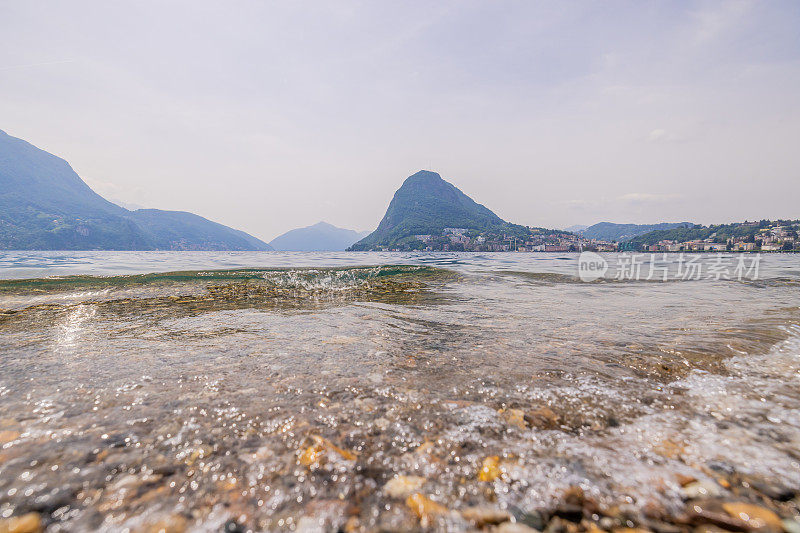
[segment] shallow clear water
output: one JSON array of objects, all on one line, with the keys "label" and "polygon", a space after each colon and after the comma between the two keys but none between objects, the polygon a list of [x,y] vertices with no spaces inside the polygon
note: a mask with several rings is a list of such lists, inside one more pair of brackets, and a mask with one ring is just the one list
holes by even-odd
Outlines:
[{"label": "shallow clear water", "polygon": [[[527,512],[556,506],[565,489],[577,485],[603,506],[629,505],[632,513],[655,506],[674,515],[684,506],[680,475],[706,480],[733,473],[790,487],[800,487],[800,255],[766,255],[757,280],[613,281],[579,282],[576,254],[495,254],[17,252],[0,254],[0,382],[0,517],[39,512],[50,530],[138,530],[177,519],[198,530],[217,531],[227,523],[255,530],[284,530],[319,522],[333,530],[347,523],[368,529],[406,530],[421,526],[405,498],[416,491],[448,509],[427,527],[459,530],[474,527],[459,511],[476,505]],[[403,475],[408,488],[389,481]]]}]

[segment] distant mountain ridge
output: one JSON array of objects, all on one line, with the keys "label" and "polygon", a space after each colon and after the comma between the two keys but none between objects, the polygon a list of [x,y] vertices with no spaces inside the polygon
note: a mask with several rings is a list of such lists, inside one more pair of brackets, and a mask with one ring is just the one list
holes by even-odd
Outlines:
[{"label": "distant mountain ridge", "polygon": [[343,251],[365,236],[370,232],[359,232],[334,226],[326,222],[322,221],[311,226],[291,230],[273,239],[269,244],[277,251]]},{"label": "distant mountain ridge", "polygon": [[11,136],[0,130],[0,249],[87,250],[271,250],[270,246],[253,236],[188,212],[145,209],[130,211],[106,200],[91,189],[77,174],[65,160],[38,148],[23,140]]},{"label": "distant mountain ridge", "polygon": [[606,222],[601,222],[576,232],[587,238],[592,239],[605,241],[622,242],[628,241],[636,237],[653,231],[664,230],[668,230],[685,227],[691,227],[695,225],[689,222],[669,223],[647,224],[622,224]]},{"label": "distant mountain ridge", "polygon": [[564,228],[564,232],[565,231],[573,233],[579,233],[588,228],[590,226],[584,225],[573,225],[568,227]]},{"label": "distant mountain ridge", "polygon": [[352,246],[351,250],[368,250],[383,247],[391,248],[414,240],[414,235],[429,234],[440,235],[447,228],[460,228],[479,231],[505,231],[509,233],[522,233],[528,231],[524,227],[508,223],[484,206],[476,202],[453,185],[441,178],[438,173],[422,170],[408,177],[396,192],[376,230]]}]

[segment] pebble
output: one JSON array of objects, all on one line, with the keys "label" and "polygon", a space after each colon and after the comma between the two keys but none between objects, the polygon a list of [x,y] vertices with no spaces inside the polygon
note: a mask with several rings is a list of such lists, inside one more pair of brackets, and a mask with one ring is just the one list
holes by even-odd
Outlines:
[{"label": "pebble", "polygon": [[356,460],[356,455],[335,445],[326,439],[315,435],[311,437],[313,444],[301,452],[298,459],[301,465],[311,468],[316,468],[325,459],[327,454],[333,454],[337,455],[343,459],[350,461]]},{"label": "pebble", "polygon": [[0,431],[0,446],[6,444],[15,440],[19,438],[21,434],[17,431],[8,430]]},{"label": "pebble", "polygon": [[213,452],[213,448],[207,445],[201,445],[192,451],[192,453],[186,458],[185,462],[188,466],[192,466],[199,460],[204,459],[210,456]]},{"label": "pebble", "polygon": [[578,525],[572,522],[564,520],[555,516],[547,525],[544,530],[544,533],[577,533]]},{"label": "pebble", "polygon": [[406,499],[406,504],[411,510],[420,520],[423,528],[427,528],[436,517],[442,516],[448,513],[448,509],[440,504],[431,500],[420,493],[414,493]]},{"label": "pebble", "polygon": [[674,524],[655,520],[648,520],[647,524],[650,529],[656,533],[684,533],[685,529]]},{"label": "pebble", "polygon": [[695,505],[690,510],[687,518],[691,524],[698,526],[709,524],[715,525],[730,531],[746,531],[748,528],[748,524],[737,518],[731,517],[726,514],[714,511]]},{"label": "pebble", "polygon": [[254,464],[256,463],[263,462],[274,457],[275,455],[273,451],[267,446],[262,446],[252,453],[244,454],[241,456],[242,460],[250,464]]},{"label": "pebble", "polygon": [[489,507],[478,506],[480,507],[470,507],[462,510],[461,515],[467,520],[473,522],[476,526],[481,527],[486,525],[497,524],[509,521],[511,518],[510,514],[506,511]]},{"label": "pebble", "polygon": [[583,489],[579,486],[575,485],[568,488],[562,494],[562,500],[567,504],[580,506],[583,505],[586,499]]},{"label": "pebble", "polygon": [[783,519],[782,524],[783,528],[786,533],[800,533],[800,522],[796,519]]},{"label": "pebble", "polygon": [[711,524],[702,524],[694,528],[693,533],[729,533],[728,530],[722,528]]},{"label": "pebble", "polygon": [[497,526],[493,531],[496,533],[538,533],[538,530],[532,528],[522,524],[510,522],[505,522]]},{"label": "pebble", "polygon": [[299,533],[325,533],[324,522],[314,517],[304,516],[298,520],[295,531]]},{"label": "pebble", "polygon": [[43,530],[41,519],[37,513],[30,513],[23,515],[3,520],[0,520],[0,533],[37,533]]},{"label": "pebble", "polygon": [[584,527],[586,532],[589,533],[603,533],[604,530],[599,527],[595,522],[584,521],[582,524]]},{"label": "pebble", "polygon": [[698,481],[697,478],[689,475],[685,475],[678,472],[675,476],[679,484],[683,487],[692,483]]},{"label": "pebble", "polygon": [[406,497],[417,491],[425,484],[426,480],[425,478],[417,476],[406,476],[400,475],[391,479],[384,485],[383,490],[386,495],[392,498],[401,498]]},{"label": "pebble", "polygon": [[543,531],[545,529],[546,521],[544,516],[540,512],[533,510],[526,511],[514,505],[510,505],[509,510],[512,514],[515,522],[530,527],[539,531]]},{"label": "pebble", "polygon": [[559,420],[558,415],[548,407],[544,406],[530,412],[525,415],[525,420],[530,426],[542,429],[553,429],[558,427]]},{"label": "pebble", "polygon": [[753,504],[728,502],[722,504],[722,508],[732,517],[745,521],[752,529],[766,529],[770,530],[781,531],[783,526],[781,519],[771,510]]},{"label": "pebble", "polygon": [[498,411],[498,412],[506,423],[517,427],[524,430],[528,427],[525,420],[525,415],[523,411],[519,409],[502,409]]},{"label": "pebble", "polygon": [[186,518],[180,515],[173,515],[161,520],[150,526],[147,530],[148,533],[182,533],[186,531],[188,524]]},{"label": "pebble", "polygon": [[671,439],[665,439],[653,445],[653,451],[663,457],[670,459],[676,459],[685,452],[685,447],[683,443],[675,441]]},{"label": "pebble", "polygon": [[681,493],[684,499],[693,499],[711,497],[718,497],[722,495],[722,491],[719,486],[715,483],[707,481],[695,481],[683,486]]},{"label": "pebble", "polygon": [[796,491],[793,489],[783,485],[768,481],[756,480],[748,480],[750,487],[772,499],[783,502],[791,500],[795,495]]},{"label": "pebble", "polygon": [[605,516],[601,518],[598,523],[600,528],[604,530],[611,530],[617,523],[613,518]]},{"label": "pebble", "polygon": [[483,461],[478,476],[480,481],[487,482],[492,482],[500,476],[502,472],[499,466],[500,460],[498,456],[488,456]]},{"label": "pebble", "polygon": [[355,533],[361,530],[361,522],[357,516],[350,516],[343,527],[344,533]]}]

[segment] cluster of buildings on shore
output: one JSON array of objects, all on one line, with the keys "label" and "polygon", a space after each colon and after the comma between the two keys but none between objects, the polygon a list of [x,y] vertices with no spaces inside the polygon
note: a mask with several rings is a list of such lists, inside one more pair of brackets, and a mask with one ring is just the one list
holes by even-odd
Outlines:
[{"label": "cluster of buildings on shore", "polygon": [[[744,236],[721,238],[715,232],[704,239],[698,239],[681,242],[670,240],[662,240],[655,244],[646,246],[644,251],[655,252],[752,252],[765,252],[792,251],[800,248],[800,241],[797,230],[794,226],[786,226],[775,224],[775,225],[757,230],[754,234]],[[754,222],[752,223],[743,223],[742,226],[756,226],[760,223]]]},{"label": "cluster of buildings on shore", "polygon": [[506,251],[529,252],[566,252],[587,250],[600,251],[616,251],[620,248],[617,243],[587,239],[573,233],[560,233],[556,232],[538,233],[534,228],[529,235],[523,237],[505,234],[483,234],[464,228],[445,228],[441,235],[414,235],[422,246],[417,249],[429,251],[480,251],[501,252]]},{"label": "cluster of buildings on shore", "polygon": [[799,225],[773,223],[767,227],[761,227],[759,222],[745,222],[741,226],[744,230],[752,227],[753,231],[738,232],[744,236],[724,237],[712,232],[707,238],[684,241],[665,240],[638,248],[627,242],[622,243],[585,238],[581,235],[567,232],[545,231],[528,227],[529,234],[523,236],[500,233],[482,233],[465,228],[446,228],[439,234],[415,235],[414,240],[406,249],[431,251],[548,252],[574,252],[587,251],[606,252],[629,251],[662,252],[771,252],[800,250]]}]

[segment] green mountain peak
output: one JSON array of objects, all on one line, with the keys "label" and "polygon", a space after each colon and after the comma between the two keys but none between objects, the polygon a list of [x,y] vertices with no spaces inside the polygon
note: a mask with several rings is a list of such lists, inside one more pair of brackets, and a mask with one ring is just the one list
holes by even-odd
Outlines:
[{"label": "green mountain peak", "polygon": [[415,235],[441,235],[446,228],[460,228],[480,232],[513,230],[514,226],[504,221],[489,209],[473,200],[456,187],[445,180],[436,172],[421,170],[407,178],[395,193],[382,220],[375,231],[351,247],[352,250],[368,250],[401,246],[415,240]]}]

